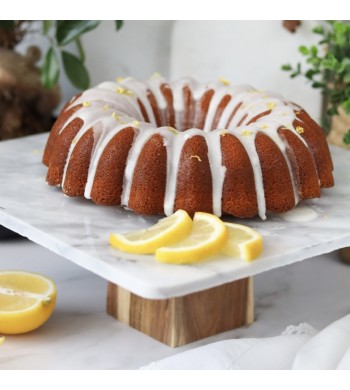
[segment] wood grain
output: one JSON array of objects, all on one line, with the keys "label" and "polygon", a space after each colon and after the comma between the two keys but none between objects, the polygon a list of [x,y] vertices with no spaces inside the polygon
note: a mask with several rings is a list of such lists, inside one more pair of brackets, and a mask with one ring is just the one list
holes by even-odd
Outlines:
[{"label": "wood grain", "polygon": [[251,323],[253,319],[253,278],[246,278],[241,280],[229,283],[213,288],[181,297],[162,300],[154,300],[142,298],[122,288],[110,283],[108,287],[107,312],[112,316],[138,330],[172,347],[176,347]]}]

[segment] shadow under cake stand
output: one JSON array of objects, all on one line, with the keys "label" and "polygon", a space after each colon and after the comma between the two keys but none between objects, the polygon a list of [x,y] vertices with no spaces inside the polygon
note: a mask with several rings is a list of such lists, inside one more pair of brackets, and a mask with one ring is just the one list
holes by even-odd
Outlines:
[{"label": "shadow under cake stand", "polygon": [[157,221],[156,217],[142,217],[120,208],[98,206],[85,199],[65,197],[59,188],[50,187],[45,183],[46,167],[41,164],[43,149],[48,135],[43,134],[0,143],[0,224],[24,236],[103,278],[108,281],[107,310],[109,314],[148,335],[173,347],[182,345],[253,322],[253,275],[332,251],[350,245],[350,153],[337,147],[331,148],[335,169],[335,188],[323,190],[322,198],[306,201],[287,214],[269,214],[267,222],[259,219],[244,220],[245,224],[259,230],[264,237],[264,251],[260,259],[250,263],[218,255],[205,262],[194,265],[169,265],[157,263],[152,255],[131,255],[112,248],[108,245],[110,232],[124,232],[148,227]]}]

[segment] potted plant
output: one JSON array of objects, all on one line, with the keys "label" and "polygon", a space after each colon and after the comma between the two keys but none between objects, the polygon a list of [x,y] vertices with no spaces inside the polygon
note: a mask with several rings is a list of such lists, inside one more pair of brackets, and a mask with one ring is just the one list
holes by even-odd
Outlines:
[{"label": "potted plant", "polygon": [[[89,87],[89,73],[85,66],[85,58],[84,49],[80,39],[82,35],[98,27],[101,22],[88,20],[84,21],[25,21],[3,20],[0,24],[0,140],[8,139],[30,134],[38,133],[50,130],[52,119],[52,112],[60,101],[60,93],[58,83],[60,73],[63,69],[71,83],[78,89],[85,89]],[[37,64],[42,56],[38,47],[32,46],[28,48],[26,55],[19,54],[16,50],[17,45],[29,34],[41,35],[47,40],[48,46],[40,67]],[[116,30],[121,29],[123,21],[115,21]],[[75,45],[77,54],[72,53],[70,44]]]},{"label": "potted plant", "polygon": [[309,82],[312,88],[316,88],[322,90],[323,98],[322,126],[328,135],[330,142],[342,146],[350,145],[350,24],[345,21],[328,21],[314,28],[313,33],[320,35],[320,40],[317,45],[299,47],[299,52],[305,57],[307,65],[305,70],[299,62],[295,67],[289,64],[282,65],[282,70],[289,72],[291,78],[302,76]]},{"label": "potted plant", "polygon": [[[317,45],[313,45],[309,47],[303,46],[299,46],[299,51],[306,59],[307,69],[302,69],[302,65],[299,63],[294,67],[289,64],[282,65],[282,70],[290,72],[290,78],[301,76],[307,79],[310,83],[312,88],[316,88],[321,90],[323,95],[322,126],[328,135],[328,138],[331,143],[350,149],[350,25],[348,21],[328,21],[322,25],[318,26],[313,29],[314,33],[320,35],[321,38]],[[339,254],[342,260],[350,264],[350,247],[340,249]]]}]

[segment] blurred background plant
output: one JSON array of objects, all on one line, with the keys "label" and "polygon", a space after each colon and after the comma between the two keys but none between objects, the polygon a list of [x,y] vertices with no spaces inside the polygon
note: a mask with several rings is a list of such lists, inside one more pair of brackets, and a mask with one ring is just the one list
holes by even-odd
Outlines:
[{"label": "blurred background plant", "polygon": [[[52,113],[60,102],[61,96],[59,81],[60,73],[64,73],[71,84],[77,89],[87,89],[90,84],[90,78],[88,70],[85,65],[85,52],[80,38],[85,34],[97,28],[101,22],[89,20],[85,21],[62,20],[56,21],[45,20],[41,21],[29,21],[1,20],[0,25],[0,140],[4,140],[32,134],[40,133],[49,130],[54,119]],[[38,45],[28,46],[25,54],[20,54],[20,50],[17,50],[21,42],[31,36],[40,37],[46,41],[43,57]],[[114,29],[118,31],[123,25],[123,21],[114,21]]]},{"label": "blurred background plant", "polygon": [[295,66],[288,64],[282,65],[282,70],[289,72],[291,78],[302,76],[310,83],[312,88],[321,89],[324,98],[323,102],[322,125],[327,134],[330,133],[330,138],[337,144],[342,142],[348,146],[350,143],[350,25],[348,21],[328,21],[322,25],[316,26],[312,31],[320,36],[320,40],[317,45],[307,46],[303,45],[299,46],[299,52],[305,57],[307,65],[306,69],[303,68],[300,62]]},{"label": "blurred background plant", "polygon": [[[67,20],[54,21],[50,20],[39,21],[39,25],[33,21],[20,21],[6,20],[0,22],[0,47],[14,50],[17,44],[22,41],[27,34],[40,34],[47,38],[49,45],[48,49],[44,56],[44,60],[41,67],[41,80],[43,85],[48,88],[52,88],[58,82],[61,64],[68,78],[73,85],[80,89],[85,89],[89,87],[90,80],[88,71],[85,66],[85,55],[83,46],[80,39],[82,35],[97,28],[102,21],[86,20],[81,21]],[[79,54],[78,56],[66,50],[67,45],[75,43]],[[119,20],[115,22],[115,30],[120,30],[124,22]],[[38,60],[40,57],[40,51],[32,49],[34,57]]]}]

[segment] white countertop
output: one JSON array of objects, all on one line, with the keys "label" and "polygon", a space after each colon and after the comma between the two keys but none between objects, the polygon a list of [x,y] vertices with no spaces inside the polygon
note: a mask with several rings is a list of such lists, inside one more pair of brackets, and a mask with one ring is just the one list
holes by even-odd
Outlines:
[{"label": "white countertop", "polygon": [[350,266],[341,263],[334,253],[318,257],[261,274],[255,277],[255,297],[256,301],[255,314],[256,320],[252,325],[218,335],[175,349],[169,347],[131,328],[109,316],[105,313],[106,295],[106,281],[92,273],[35,244],[23,239],[19,240],[0,241],[0,269],[18,269],[39,272],[51,277],[56,281],[58,289],[58,299],[56,308],[50,320],[42,327],[28,335],[8,336],[0,349],[0,369],[136,369],[151,362],[197,346],[224,339],[239,337],[261,337],[277,335],[283,331],[287,325],[308,322],[319,330],[350,312],[349,296],[350,292]]}]

